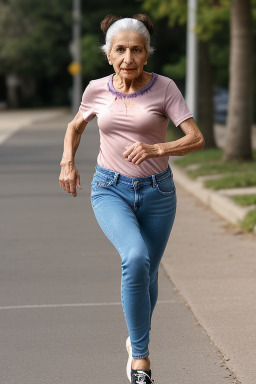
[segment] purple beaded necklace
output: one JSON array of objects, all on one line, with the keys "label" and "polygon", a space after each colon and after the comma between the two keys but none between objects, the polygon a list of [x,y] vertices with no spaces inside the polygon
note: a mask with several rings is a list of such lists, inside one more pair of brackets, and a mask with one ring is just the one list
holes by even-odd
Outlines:
[{"label": "purple beaded necklace", "polygon": [[146,93],[152,88],[156,81],[158,76],[156,73],[152,72],[152,78],[151,80],[146,86],[139,90],[135,92],[130,94],[126,94],[121,92],[119,92],[114,88],[113,83],[113,78],[115,74],[116,73],[111,74],[109,77],[108,84],[108,88],[110,92],[122,98],[131,98],[136,97],[145,93]]}]

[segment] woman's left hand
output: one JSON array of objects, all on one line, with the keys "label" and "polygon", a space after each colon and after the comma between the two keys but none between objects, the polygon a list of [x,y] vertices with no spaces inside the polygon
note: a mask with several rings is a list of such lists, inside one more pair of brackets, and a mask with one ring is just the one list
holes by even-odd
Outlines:
[{"label": "woman's left hand", "polygon": [[141,142],[137,142],[133,144],[123,153],[124,158],[127,158],[128,160],[136,165],[140,165],[143,161],[150,158],[159,157],[160,155],[160,147],[157,143],[152,145]]}]

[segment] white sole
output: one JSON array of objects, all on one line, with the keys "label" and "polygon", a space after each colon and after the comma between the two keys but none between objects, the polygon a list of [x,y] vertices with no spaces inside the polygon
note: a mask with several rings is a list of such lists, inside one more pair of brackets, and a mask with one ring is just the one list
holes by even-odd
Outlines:
[{"label": "white sole", "polygon": [[[126,341],[126,348],[129,356],[128,359],[126,369],[126,371],[129,382],[131,382],[131,374],[132,358],[132,350],[130,341],[130,337],[128,337]],[[129,354],[129,350],[130,348],[130,352]]]}]

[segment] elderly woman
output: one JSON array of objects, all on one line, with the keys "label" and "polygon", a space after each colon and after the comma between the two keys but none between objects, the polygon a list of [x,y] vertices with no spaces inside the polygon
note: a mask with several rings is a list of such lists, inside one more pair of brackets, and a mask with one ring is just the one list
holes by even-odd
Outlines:
[{"label": "elderly woman", "polygon": [[[177,202],[172,170],[168,162],[169,156],[179,156],[204,148],[204,139],[189,110],[182,95],[172,79],[159,74],[146,72],[144,68],[153,49],[150,45],[150,36],[153,32],[153,23],[147,15],[140,14],[128,19],[107,15],[101,23],[101,28],[106,36],[105,44],[102,48],[107,57],[109,64],[113,66],[114,73],[102,78],[90,81],[83,94],[80,108],[74,119],[68,125],[64,141],[64,149],[59,180],[61,188],[77,197],[76,187],[81,188],[79,174],[73,161],[83,132],[88,122],[97,116],[100,133],[100,148],[91,187],[91,203],[96,218],[102,230],[120,254],[122,270],[121,283],[121,300],[129,335],[126,341],[126,348],[129,354],[126,370],[129,381],[133,383],[152,383],[149,355],[149,337],[152,315],[158,296],[158,268],[171,232],[175,217]],[[176,141],[166,142],[166,134],[168,119],[181,128],[185,136]]]}]

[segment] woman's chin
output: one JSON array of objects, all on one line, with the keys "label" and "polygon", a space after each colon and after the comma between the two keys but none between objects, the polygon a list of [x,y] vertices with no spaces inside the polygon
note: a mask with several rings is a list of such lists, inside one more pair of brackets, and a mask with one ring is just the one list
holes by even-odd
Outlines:
[{"label": "woman's chin", "polygon": [[135,76],[133,75],[137,74],[137,70],[135,69],[131,70],[127,70],[121,69],[120,73],[124,75]]},{"label": "woman's chin", "polygon": [[137,78],[141,75],[143,71],[142,72],[138,72],[137,68],[136,70],[127,71],[125,70],[121,70],[119,73],[120,76],[126,78],[130,79]]}]

